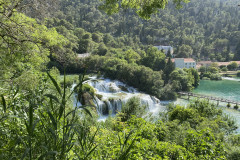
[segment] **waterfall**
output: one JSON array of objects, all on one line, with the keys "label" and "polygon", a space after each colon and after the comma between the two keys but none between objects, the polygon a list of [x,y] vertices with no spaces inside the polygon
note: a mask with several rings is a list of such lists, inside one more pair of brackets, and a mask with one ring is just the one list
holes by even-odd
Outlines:
[{"label": "waterfall", "polygon": [[129,99],[133,97],[138,97],[140,100],[140,104],[148,106],[148,109],[150,112],[157,113],[164,108],[160,103],[160,100],[153,96],[140,92],[136,89],[125,84],[119,81],[115,80],[106,79],[102,78],[98,79],[95,77],[91,77],[90,81],[85,82],[87,83],[94,88],[97,95],[101,95],[102,98],[100,100],[96,95],[95,99],[95,103],[97,110],[97,111],[101,118],[101,116],[106,116],[110,113],[114,115],[119,111],[121,110],[122,105],[126,103]]}]

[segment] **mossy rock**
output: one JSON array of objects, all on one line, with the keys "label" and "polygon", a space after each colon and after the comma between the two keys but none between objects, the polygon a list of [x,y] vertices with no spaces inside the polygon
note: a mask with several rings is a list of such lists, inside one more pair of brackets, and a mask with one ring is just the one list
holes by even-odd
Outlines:
[{"label": "mossy rock", "polygon": [[90,92],[88,93],[94,96],[95,94],[95,89],[91,86],[88,84],[83,84],[82,89],[83,91],[88,92]]},{"label": "mossy rock", "polygon": [[112,102],[117,99],[112,97],[111,97],[107,99],[109,100],[108,101]]},{"label": "mossy rock", "polygon": [[90,105],[95,106],[94,101],[93,103],[93,98],[87,91],[85,94],[84,92],[81,98],[81,103],[84,105]]},{"label": "mossy rock", "polygon": [[230,108],[232,106],[229,104],[227,104],[227,107]]},{"label": "mossy rock", "polygon": [[97,94],[96,95],[99,100],[102,100],[103,95]]},{"label": "mossy rock", "polygon": [[102,114],[104,115],[108,115],[109,113],[109,109],[108,105],[106,101],[104,101],[104,105],[102,105]]},{"label": "mossy rock", "polygon": [[128,88],[124,86],[120,85],[118,86],[122,91],[127,92],[128,92]]},{"label": "mossy rock", "polygon": [[239,106],[237,104],[236,106],[235,104],[234,109],[238,110]]}]

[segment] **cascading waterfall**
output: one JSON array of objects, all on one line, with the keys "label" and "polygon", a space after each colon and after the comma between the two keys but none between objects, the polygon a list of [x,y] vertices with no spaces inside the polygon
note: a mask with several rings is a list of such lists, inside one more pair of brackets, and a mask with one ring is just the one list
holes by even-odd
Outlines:
[{"label": "cascading waterfall", "polygon": [[165,108],[160,104],[160,100],[153,96],[139,92],[135,88],[127,86],[127,85],[119,81],[115,80],[106,79],[102,78],[98,79],[95,77],[90,77],[90,80],[85,83],[87,83],[95,89],[97,95],[100,95],[101,99],[96,96],[95,98],[95,102],[98,114],[101,116],[106,116],[110,114],[115,114],[119,111],[121,110],[122,105],[126,103],[129,99],[133,97],[137,97],[140,98],[140,101],[142,105],[147,105],[150,112],[157,113]]}]

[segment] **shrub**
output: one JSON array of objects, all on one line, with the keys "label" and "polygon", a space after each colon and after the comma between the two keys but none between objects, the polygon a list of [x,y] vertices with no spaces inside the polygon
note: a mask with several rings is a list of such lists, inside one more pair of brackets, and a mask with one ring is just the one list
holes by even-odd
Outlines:
[{"label": "shrub", "polygon": [[224,71],[228,71],[227,67],[224,67],[220,70]]},{"label": "shrub", "polygon": [[237,72],[237,77],[240,77],[240,71]]},{"label": "shrub", "polygon": [[213,80],[222,80],[222,78],[220,74],[211,74],[210,79]]},{"label": "shrub", "polygon": [[202,80],[209,80],[211,79],[207,77],[203,77]]}]

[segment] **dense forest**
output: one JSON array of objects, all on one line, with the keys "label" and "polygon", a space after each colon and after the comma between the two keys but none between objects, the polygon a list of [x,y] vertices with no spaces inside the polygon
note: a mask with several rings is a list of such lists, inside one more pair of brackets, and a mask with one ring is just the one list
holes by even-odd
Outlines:
[{"label": "dense forest", "polygon": [[[175,57],[192,57],[197,60],[208,59],[220,61],[240,60],[240,39],[239,10],[236,6],[237,1],[209,0],[193,0],[187,4],[188,0],[178,0],[168,1],[151,0],[147,3],[138,1],[110,0],[106,1],[96,0],[0,0],[0,149],[0,159],[6,160],[11,159],[58,159],[62,160],[69,159],[116,159],[120,160],[131,159],[224,159],[237,160],[240,156],[240,136],[236,134],[237,127],[233,119],[226,115],[213,104],[206,101],[193,101],[187,107],[171,105],[167,106],[166,112],[155,115],[150,114],[137,97],[131,98],[114,117],[110,116],[104,121],[98,121],[99,116],[94,103],[85,103],[86,94],[94,100],[94,89],[85,83],[88,79],[88,74],[94,73],[113,79],[117,79],[140,90],[164,100],[177,99],[177,91],[190,91],[199,84],[199,75],[196,69],[183,69],[175,68],[170,56],[156,49],[153,45],[173,45]],[[73,106],[73,99],[74,94],[82,106]],[[82,53],[91,53],[88,58],[78,58]],[[72,79],[66,74],[80,74]],[[77,83],[75,87],[71,86],[73,82]]]},{"label": "dense forest", "polygon": [[[47,26],[56,26],[58,19],[66,20],[65,28],[71,30],[75,27],[81,28],[93,34],[93,41],[97,39],[96,34],[102,34],[104,44],[116,48],[123,48],[127,46],[130,46],[135,49],[142,48],[142,45],[170,45],[174,47],[175,54],[179,57],[192,57],[205,60],[210,59],[214,61],[219,61],[240,60],[239,51],[240,23],[238,22],[239,16],[239,8],[236,0],[227,1],[219,0],[210,1],[212,0],[193,0],[189,3],[184,5],[182,9],[176,10],[174,5],[170,2],[166,8],[158,13],[151,16],[151,19],[145,20],[141,18],[132,10],[123,9],[117,14],[110,16],[99,10],[98,9],[102,2],[96,0],[90,1],[79,0],[63,1],[61,4],[61,12],[56,12],[56,18],[51,20]],[[80,49],[78,53],[92,52],[94,47],[90,47],[88,48]],[[106,43],[107,38],[112,44]]]}]

